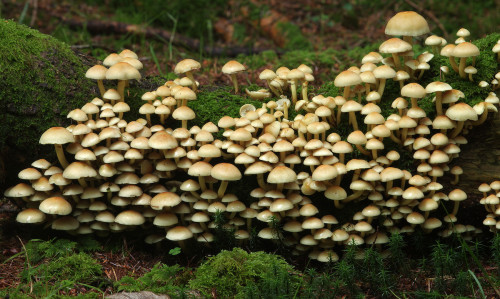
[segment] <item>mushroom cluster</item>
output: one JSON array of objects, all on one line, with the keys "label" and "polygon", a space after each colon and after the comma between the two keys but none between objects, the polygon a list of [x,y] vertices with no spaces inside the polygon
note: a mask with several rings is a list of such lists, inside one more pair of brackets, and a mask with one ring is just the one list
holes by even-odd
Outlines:
[{"label": "mushroom cluster", "polygon": [[[280,100],[263,102],[262,107],[243,106],[240,117],[223,116],[216,124],[210,122],[200,127],[187,125],[196,116],[186,103],[197,98],[197,83],[192,73],[201,65],[192,59],[182,60],[175,68],[175,73],[187,75],[144,93],[139,113],[145,117],[127,123],[122,115],[130,110],[124,99],[125,80],[138,79],[137,57],[128,51],[108,56],[103,64],[111,67],[95,66],[86,75],[98,81],[101,96],[67,115],[77,123],[66,128],[51,128],[42,135],[39,143],[55,145],[60,165],[41,159],[19,173],[19,179],[26,181],[6,190],[5,196],[25,201],[27,208],[18,214],[17,221],[23,223],[49,223],[52,228],[81,234],[118,232],[142,228],[151,232],[145,242],[154,243],[167,239],[184,247],[185,240],[194,239],[207,245],[214,240],[214,214],[223,213],[227,219],[226,227],[234,230],[236,238],[245,242],[254,230],[261,239],[281,240],[297,254],[306,254],[321,261],[336,260],[343,245],[387,244],[389,233],[411,233],[418,229],[445,237],[457,232],[469,237],[482,229],[457,223],[460,201],[467,199],[467,194],[459,188],[445,194],[440,179],[448,172],[455,176],[453,183],[457,184],[462,171],[459,167],[449,168],[448,163],[459,156],[461,145],[467,143],[465,136],[472,127],[483,123],[491,112],[497,112],[499,98],[493,93],[473,107],[462,101],[465,95],[445,82],[431,82],[424,87],[418,83],[436,53],[449,57],[453,67],[466,80],[464,74],[470,56],[471,66],[479,52],[463,50],[470,43],[463,41],[451,50],[439,49],[447,41],[434,35],[426,39],[435,53],[425,52],[415,57],[413,50],[413,37],[429,33],[427,21],[415,12],[401,12],[387,23],[386,34],[395,36],[380,45],[380,53],[372,52],[365,56],[360,67],[354,66],[340,73],[333,84],[342,89],[342,94],[325,96],[308,94],[308,84],[314,80],[312,69],[304,64],[291,70],[286,67],[263,71],[258,78],[266,81],[270,91],[265,98],[273,94]],[[419,105],[421,99],[434,95],[435,115],[433,119]],[[409,153],[417,164],[413,173],[401,167],[401,152]],[[400,97],[389,99],[384,92],[391,80],[398,82]],[[102,79],[119,79],[117,89],[104,90]],[[234,73],[245,70],[243,66],[232,63],[223,69],[234,78]],[[380,104],[389,102],[396,113],[384,117]],[[183,125],[177,128],[168,127],[170,114]],[[244,180],[246,186],[256,185],[248,194],[239,191]],[[487,203],[487,211],[493,213],[499,208],[497,204]],[[297,116],[289,120],[289,109],[295,109]],[[153,114],[158,115],[159,123],[153,123]],[[458,66],[454,57],[461,57]]]},{"label": "mushroom cluster", "polygon": [[499,220],[500,212],[500,198],[499,200],[500,192],[500,181],[494,181],[490,184],[484,183],[478,187],[478,191],[482,193],[482,197],[480,202],[485,208],[488,213],[486,217],[483,222],[492,232],[497,232],[500,228],[500,218]]}]

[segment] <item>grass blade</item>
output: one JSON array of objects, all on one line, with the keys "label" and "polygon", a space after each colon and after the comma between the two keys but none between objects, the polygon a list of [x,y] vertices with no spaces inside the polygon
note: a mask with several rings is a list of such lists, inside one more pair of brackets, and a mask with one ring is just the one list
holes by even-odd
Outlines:
[{"label": "grass blade", "polygon": [[153,61],[154,61],[160,75],[163,77],[164,75],[163,70],[162,72],[161,67],[154,50],[152,44],[150,44],[150,50]]},{"label": "grass blade", "polygon": [[25,18],[29,7],[30,1],[31,0],[27,0],[25,3],[25,4],[19,18],[18,22],[19,24],[23,24]]},{"label": "grass blade", "polygon": [[468,271],[469,273],[473,278],[476,282],[476,284],[477,284],[482,297],[482,298],[486,299],[486,297],[481,284],[475,274],[469,269]]}]

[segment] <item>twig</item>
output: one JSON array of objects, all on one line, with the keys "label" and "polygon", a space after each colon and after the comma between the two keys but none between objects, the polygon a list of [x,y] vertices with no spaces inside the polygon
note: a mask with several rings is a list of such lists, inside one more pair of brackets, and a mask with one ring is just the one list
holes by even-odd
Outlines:
[{"label": "twig", "polygon": [[[176,45],[192,49],[199,49],[201,45],[199,40],[180,35],[179,33],[175,33],[175,39],[172,39],[174,33],[158,28],[154,28],[140,25],[130,24],[119,22],[94,20],[82,21],[74,19],[62,18],[62,22],[72,28],[85,28],[89,33],[102,34],[128,34],[143,35],[149,38],[154,38],[160,40],[169,40]],[[221,56],[221,55],[234,57],[240,54],[246,54],[246,55],[259,53],[271,49],[263,48],[258,48],[237,46],[225,47],[209,46],[208,45],[202,47],[204,53],[215,56]],[[282,53],[279,49],[277,53]]]},{"label": "twig", "polygon": [[432,20],[440,29],[443,33],[445,39],[447,39],[449,38],[449,34],[448,33],[442,24],[436,16],[431,12],[423,9],[413,2],[409,0],[405,0],[406,3],[411,6],[416,10],[421,13],[424,14]]},{"label": "twig", "polygon": [[79,49],[96,48],[100,48],[105,50],[109,52],[113,52],[115,50],[107,46],[99,44],[84,44],[82,45],[71,45],[70,48],[73,49]]}]

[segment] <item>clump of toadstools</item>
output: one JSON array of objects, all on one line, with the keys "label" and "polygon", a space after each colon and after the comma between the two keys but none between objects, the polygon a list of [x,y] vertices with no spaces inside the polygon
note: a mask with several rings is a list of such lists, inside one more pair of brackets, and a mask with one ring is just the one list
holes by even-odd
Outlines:
[{"label": "clump of toadstools", "polygon": [[[307,87],[314,82],[313,69],[303,64],[294,69],[285,67],[261,72],[259,77],[270,90],[245,91],[251,97],[263,100],[273,95],[277,99],[263,101],[262,107],[243,106],[238,117],[223,116],[216,124],[209,122],[201,127],[188,125],[196,114],[186,103],[197,100],[198,83],[194,78],[201,65],[190,58],[178,63],[174,71],[182,77],[143,94],[140,112],[145,117],[127,123],[122,116],[131,109],[125,100],[127,81],[140,79],[141,64],[136,54],[129,50],[109,55],[102,64],[89,69],[87,77],[98,81],[100,97],[68,113],[74,124],[66,128],[58,127],[47,130],[40,138],[40,144],[54,144],[59,161],[51,163],[43,159],[33,162],[31,167],[20,172],[19,177],[23,182],[7,190],[4,195],[25,202],[26,208],[16,216],[19,223],[44,224],[56,230],[65,230],[73,234],[107,234],[139,229],[151,232],[145,242],[157,243],[167,239],[184,247],[186,242],[202,242],[208,246],[214,239],[214,214],[223,213],[228,220],[224,227],[234,230],[236,238],[245,243],[255,231],[259,238],[285,242],[297,254],[306,254],[321,261],[337,260],[337,253],[347,244],[372,246],[386,244],[390,233],[412,234],[416,229],[446,237],[455,232],[469,238],[482,230],[462,223],[458,217],[460,202],[467,199],[467,194],[459,188],[443,194],[440,178],[450,171],[456,185],[462,172],[459,167],[449,168],[448,163],[459,156],[461,145],[467,143],[465,136],[471,127],[483,123],[490,113],[496,113],[499,99],[493,92],[480,103],[472,107],[462,101],[466,95],[445,82],[447,72],[456,71],[462,79],[474,81],[475,62],[480,50],[468,41],[467,31],[462,28],[456,45],[447,43],[443,38],[431,34],[425,41],[430,50],[415,57],[413,50],[414,37],[430,34],[425,18],[414,12],[400,12],[387,23],[386,33],[392,37],[380,45],[380,53],[372,52],[363,57],[362,66],[354,66],[336,76],[334,84],[342,90],[337,96],[311,95]],[[443,81],[422,86],[418,83],[435,55],[448,56],[453,70],[442,65]],[[496,182],[480,187],[488,213],[485,224],[494,229],[499,205],[498,197],[487,192],[499,193],[500,185]],[[222,70],[231,77],[236,94],[238,90],[236,73],[244,71],[246,67],[232,60]],[[410,152],[416,164],[415,173],[397,167],[401,151]],[[430,95],[434,97],[436,116],[431,120],[418,102]],[[384,90],[392,79],[400,89],[400,97],[388,98]],[[383,117],[380,103],[390,101],[396,113]],[[248,194],[237,191],[244,185],[256,185]],[[341,136],[336,129],[341,125],[348,126],[348,133]],[[117,80],[116,89],[104,89],[112,80]],[[180,121],[181,127],[168,127],[172,119]],[[299,112],[294,119],[289,119],[290,108]],[[493,82],[482,86],[493,89],[499,85]],[[346,205],[357,208],[347,216]],[[276,222],[283,224],[277,231]]]}]

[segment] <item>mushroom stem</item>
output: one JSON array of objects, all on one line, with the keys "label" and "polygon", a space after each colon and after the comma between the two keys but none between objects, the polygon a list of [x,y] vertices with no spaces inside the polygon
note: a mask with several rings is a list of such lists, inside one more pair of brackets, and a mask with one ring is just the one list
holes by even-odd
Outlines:
[{"label": "mushroom stem", "polygon": [[228,181],[222,181],[220,186],[218,190],[218,197],[221,198],[223,197],[225,192],[228,185]]},{"label": "mushroom stem", "polygon": [[87,185],[84,179],[83,178],[79,178],[78,181],[81,186],[85,188],[86,186],[87,188]]},{"label": "mushroom stem", "polygon": [[117,90],[120,96],[120,100],[123,101],[124,101],[124,91],[127,80],[119,80],[117,88]]},{"label": "mushroom stem", "polygon": [[355,145],[358,150],[364,155],[366,156],[370,156],[370,152],[364,148],[359,144],[357,144]]},{"label": "mushroom stem", "polygon": [[297,89],[296,91],[297,83],[297,79],[293,79],[291,82],[292,101],[293,105],[294,103],[294,106],[297,101]]},{"label": "mushroom stem", "polygon": [[344,207],[340,202],[339,200],[334,200],[334,204],[337,209],[342,209]]},{"label": "mushroom stem", "polygon": [[305,80],[302,84],[302,94],[303,100],[306,100],[307,102],[308,98],[307,90],[308,88],[308,81]]},{"label": "mushroom stem", "polygon": [[454,207],[452,212],[451,214],[455,215],[455,217],[458,212],[459,208],[459,201],[455,201],[454,203]]},{"label": "mushroom stem", "polygon": [[483,113],[480,117],[479,120],[472,122],[473,127],[474,126],[477,126],[482,124],[486,121],[488,113],[488,111],[486,108]]},{"label": "mushroom stem", "polygon": [[65,157],[64,152],[64,151],[61,144],[55,144],[54,147],[55,145],[56,154],[60,163],[63,168],[66,168],[69,164]]},{"label": "mushroom stem", "polygon": [[278,90],[271,85],[271,80],[267,79],[266,81],[267,81],[268,86],[272,92],[277,96],[275,97],[280,97],[280,94]]},{"label": "mushroom stem", "polygon": [[396,69],[399,70],[401,69],[401,66],[399,56],[398,57],[397,53],[392,53],[392,55]]},{"label": "mushroom stem", "polygon": [[200,187],[202,191],[202,192],[206,190],[206,186],[204,177],[203,176],[199,176],[198,178]]},{"label": "mushroom stem", "polygon": [[450,138],[454,138],[460,134],[462,130],[464,125],[464,121],[458,121],[458,123],[454,130],[451,132],[450,137]]},{"label": "mushroom stem", "polygon": [[467,57],[462,57],[460,58],[459,69],[459,74],[461,78],[466,78],[466,74],[464,70],[465,70],[466,61]]},{"label": "mushroom stem", "polygon": [[350,86],[345,86],[344,88],[344,92],[343,96],[346,100],[347,101],[349,100],[350,92]]},{"label": "mushroom stem", "polygon": [[103,84],[103,80],[97,80],[98,87],[101,95],[101,99],[102,98],[104,94],[106,91],[106,90]]},{"label": "mushroom stem", "polygon": [[352,124],[354,131],[357,131],[358,130],[358,126],[355,114],[353,111],[350,111],[349,114],[349,119]]},{"label": "mushroom stem", "polygon": [[264,177],[263,174],[259,173],[258,175],[257,173],[257,178],[258,184],[262,189],[267,190],[268,190],[268,187],[264,181]]},{"label": "mushroom stem", "polygon": [[[182,127],[182,128],[187,129],[187,120],[183,120],[181,121]],[[150,123],[150,121],[147,122]]]},{"label": "mushroom stem", "polygon": [[455,56],[449,56],[449,60],[452,67],[454,71],[458,73],[459,72],[459,68],[454,57]]},{"label": "mushroom stem", "polygon": [[236,74],[230,74],[230,77],[233,84],[235,94],[237,94],[239,90],[238,89],[238,84],[236,76]]},{"label": "mushroom stem", "polygon": [[386,79],[385,78],[381,78],[380,81],[378,89],[378,94],[379,92],[381,99],[385,88]]},{"label": "mushroom stem", "polygon": [[410,44],[411,45],[413,45],[412,42],[413,39],[412,36],[403,36],[403,40]]},{"label": "mushroom stem", "polygon": [[192,81],[192,90],[195,92],[197,92],[197,87],[196,82],[191,71],[187,71],[189,72],[186,72],[186,76]]},{"label": "mushroom stem", "polygon": [[390,136],[391,140],[395,142],[396,143],[401,144],[401,140],[395,136],[393,132],[391,130],[391,134]]},{"label": "mushroom stem", "polygon": [[347,198],[343,201],[348,202],[352,201],[358,198],[362,195],[364,191],[362,190],[358,190],[356,191],[352,194],[347,197]]},{"label": "mushroom stem", "polygon": [[440,91],[436,92],[436,112],[438,116],[443,115],[442,106],[442,93],[443,92]]},{"label": "mushroom stem", "polygon": [[275,189],[279,192],[282,192],[284,184],[285,183],[278,183],[277,185],[277,189]]}]

